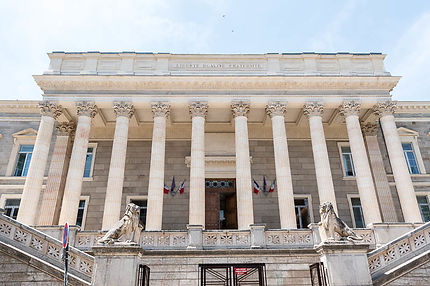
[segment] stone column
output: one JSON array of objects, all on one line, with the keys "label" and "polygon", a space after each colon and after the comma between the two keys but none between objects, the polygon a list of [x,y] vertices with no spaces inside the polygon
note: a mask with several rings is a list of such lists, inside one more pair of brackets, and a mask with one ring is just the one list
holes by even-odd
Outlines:
[{"label": "stone column", "polygon": [[59,221],[59,225],[64,225],[66,222],[72,225],[76,222],[77,215],[82,186],[83,176],[90,132],[91,124],[91,119],[97,114],[97,108],[93,103],[87,102],[78,102],[76,105],[77,109],[78,119],[77,128],[67,175],[66,183]]},{"label": "stone column", "polygon": [[45,101],[38,104],[42,115],[41,120],[37,134],[37,136],[24,187],[21,199],[17,220],[23,224],[34,225],[36,221],[36,215],[38,210],[39,200],[43,182],[48,155],[54,126],[55,120],[62,112],[62,108],[54,103]]},{"label": "stone column", "polygon": [[340,108],[340,113],[345,116],[350,147],[353,159],[353,161],[356,177],[356,181],[362,206],[364,218],[366,225],[373,223],[378,223],[382,221],[375,189],[365,147],[360,125],[359,118],[360,105],[355,102],[345,102]]},{"label": "stone column", "polygon": [[315,168],[319,197],[320,203],[327,202],[331,202],[337,214],[338,213],[335,194],[327,148],[322,120],[323,109],[323,105],[318,103],[311,103],[304,106],[304,114],[308,117],[309,121],[310,131],[312,146]]},{"label": "stone column", "polygon": [[280,219],[281,229],[293,228],[297,228],[295,210],[293,189],[287,141],[284,116],[286,112],[286,105],[279,102],[270,103],[266,108],[266,113],[271,117],[274,149],[274,153],[276,174]]},{"label": "stone column", "polygon": [[75,124],[72,122],[63,122],[56,125],[57,133],[56,140],[51,160],[46,184],[46,188],[43,194],[38,222],[38,225],[44,226],[57,225],[58,223],[63,196],[70,156],[73,136],[75,131]]},{"label": "stone column", "polygon": [[252,196],[252,185],[250,160],[249,151],[248,131],[247,122],[247,115],[249,111],[249,104],[244,102],[233,102],[231,105],[235,123],[235,138],[236,160],[236,185],[237,205],[238,229],[242,230],[249,229],[250,225],[254,223],[253,205]]},{"label": "stone column", "polygon": [[393,113],[397,107],[395,102],[388,101],[377,104],[374,109],[377,114],[381,116],[380,120],[384,136],[389,157],[402,210],[405,222],[415,223],[416,222],[422,222],[422,218],[418,206],[414,189],[409,171],[405,159],[400,139],[398,135]]},{"label": "stone column", "polygon": [[192,129],[191,152],[190,179],[190,189],[189,212],[189,225],[198,225],[205,226],[205,148],[204,132],[205,128],[205,118],[207,113],[208,105],[200,102],[192,102],[189,107],[192,118]]},{"label": "stone column", "polygon": [[163,200],[165,153],[166,123],[166,120],[170,111],[170,107],[167,103],[158,103],[152,104],[152,109],[154,121],[153,132],[150,167],[148,193],[147,210],[147,214],[145,230],[156,231],[161,230],[162,226]]},{"label": "stone column", "polygon": [[130,119],[134,112],[133,104],[124,102],[114,103],[113,109],[116,115],[116,123],[110,164],[104,209],[102,226],[102,230],[109,230],[120,218],[122,196],[127,146],[129,123]]},{"label": "stone column", "polygon": [[362,125],[362,130],[364,137],[367,150],[372,173],[379,202],[384,202],[380,204],[382,216],[384,222],[398,222],[397,217],[391,192],[386,173],[382,156],[379,145],[377,136],[378,124],[374,123],[367,123]]}]

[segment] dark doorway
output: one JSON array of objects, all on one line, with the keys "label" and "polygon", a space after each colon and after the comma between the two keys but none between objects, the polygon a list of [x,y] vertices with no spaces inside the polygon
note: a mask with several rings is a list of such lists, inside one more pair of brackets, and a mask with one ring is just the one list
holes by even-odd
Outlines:
[{"label": "dark doorway", "polygon": [[213,285],[236,286],[258,285],[263,286],[267,285],[265,268],[265,264],[199,264],[200,274],[200,286]]},{"label": "dark doorway", "polygon": [[211,230],[220,229],[237,229],[237,205],[235,183],[235,179],[206,179],[205,196],[205,229]]}]

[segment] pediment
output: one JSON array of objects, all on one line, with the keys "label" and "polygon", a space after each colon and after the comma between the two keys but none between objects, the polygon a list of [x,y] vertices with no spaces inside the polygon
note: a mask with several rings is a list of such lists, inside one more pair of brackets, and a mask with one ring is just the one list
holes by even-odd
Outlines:
[{"label": "pediment", "polygon": [[31,128],[28,128],[17,132],[11,135],[15,138],[17,137],[28,136],[37,136],[37,131],[35,129]]},{"label": "pediment", "polygon": [[403,127],[400,127],[397,129],[399,136],[415,136],[415,137],[419,136],[419,133],[416,131]]}]

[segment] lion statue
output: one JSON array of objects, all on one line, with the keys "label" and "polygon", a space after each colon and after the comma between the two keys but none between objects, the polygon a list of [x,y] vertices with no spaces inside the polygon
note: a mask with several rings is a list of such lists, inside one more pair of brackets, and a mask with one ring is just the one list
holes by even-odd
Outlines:
[{"label": "lion statue", "polygon": [[335,233],[338,233],[342,239],[346,239],[350,241],[357,240],[363,240],[363,238],[355,234],[336,214],[334,210],[333,206],[331,202],[324,202],[320,207],[321,222],[317,223],[321,226],[328,232],[328,240],[335,240]]},{"label": "lion statue", "polygon": [[119,241],[120,238],[125,235],[127,238],[126,243],[130,244],[134,242],[134,237],[136,233],[136,229],[138,231],[143,227],[139,223],[139,217],[140,209],[137,205],[133,203],[129,203],[126,208],[124,215],[102,238],[97,241],[100,244],[112,244]]}]

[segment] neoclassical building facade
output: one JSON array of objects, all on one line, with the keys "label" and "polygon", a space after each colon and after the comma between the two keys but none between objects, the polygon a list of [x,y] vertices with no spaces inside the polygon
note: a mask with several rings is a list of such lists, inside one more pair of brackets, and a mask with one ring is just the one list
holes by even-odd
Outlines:
[{"label": "neoclassical building facade", "polygon": [[[0,208],[20,223],[43,230],[66,224],[78,225],[75,246],[91,253],[97,237],[110,228],[122,217],[127,203],[133,202],[140,206],[140,222],[143,228],[139,243],[150,249],[168,249],[192,245],[192,230],[202,233],[201,249],[211,249],[211,238],[221,250],[226,239],[236,246],[252,246],[254,234],[263,230],[264,246],[288,245],[287,236],[277,244],[275,232],[291,234],[293,249],[304,248],[303,256],[299,251],[293,256],[305,259],[292,272],[302,274],[297,285],[309,278],[308,264],[314,262],[312,226],[320,220],[319,204],[331,201],[337,214],[350,226],[364,233],[368,230],[375,248],[430,220],[430,168],[430,141],[429,136],[430,102],[393,101],[390,93],[401,78],[385,71],[383,54],[314,53],[247,55],[197,55],[134,53],[75,53],[49,52],[50,63],[48,71],[33,77],[43,93],[41,101],[0,101]],[[281,268],[274,262],[267,266],[269,285],[282,285],[288,278],[274,273]],[[191,278],[180,278],[188,281],[201,279],[196,262],[189,262]],[[248,261],[258,262],[261,253],[248,252]],[[170,232],[169,242],[162,247],[162,234]],[[246,256],[236,253],[238,264]],[[183,237],[174,235],[189,232]],[[206,254],[200,253],[204,263]]]}]

